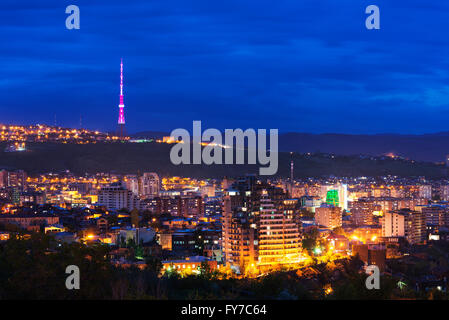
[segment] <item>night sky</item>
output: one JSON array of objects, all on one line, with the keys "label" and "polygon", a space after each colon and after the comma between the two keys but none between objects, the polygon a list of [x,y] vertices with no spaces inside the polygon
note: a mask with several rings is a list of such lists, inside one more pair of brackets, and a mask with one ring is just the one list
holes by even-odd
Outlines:
[{"label": "night sky", "polygon": [[[203,128],[277,128],[282,132],[393,133],[421,133],[449,131],[449,2],[438,0],[379,1],[347,0],[214,1],[174,0],[104,0],[72,1],[0,0],[0,29],[2,40],[0,55],[1,123],[27,124],[40,123],[54,124],[55,118],[59,126],[79,127],[81,115],[84,128],[115,131],[118,114],[120,57],[125,61],[125,112],[128,132],[145,131],[169,131],[176,128],[191,128],[193,120],[203,120]],[[381,30],[365,29],[365,7],[370,4],[379,5],[381,14]],[[66,5],[77,4],[81,12],[81,30],[65,29]]]}]

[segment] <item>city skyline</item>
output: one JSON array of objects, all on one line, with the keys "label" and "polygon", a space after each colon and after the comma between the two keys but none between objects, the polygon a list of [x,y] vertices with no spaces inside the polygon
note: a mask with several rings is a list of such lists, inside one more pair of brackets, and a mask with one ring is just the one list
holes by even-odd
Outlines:
[{"label": "city skyline", "polygon": [[349,1],[334,3],[330,1],[297,3],[293,1],[281,4],[229,2],[225,4],[185,3],[175,1],[165,4],[136,1],[125,6],[116,1],[90,3],[78,0],[81,16],[81,29],[68,31],[64,25],[65,17],[64,6],[44,0],[38,7],[28,0],[19,5],[12,1],[3,1],[0,13],[1,28],[8,44],[0,54],[0,65],[4,75],[0,88],[9,94],[3,96],[3,122],[20,124],[47,123],[70,127],[78,127],[82,117],[84,127],[112,132],[116,130],[117,62],[122,56],[127,62],[127,129],[130,133],[147,130],[168,132],[178,127],[185,128],[194,120],[202,120],[206,126],[220,129],[231,128],[278,128],[280,132],[343,133],[426,133],[446,131],[449,99],[445,37],[447,4],[422,4],[418,1],[410,1],[406,5],[377,1],[381,11],[381,30],[366,30],[365,25],[367,1],[356,4]]}]

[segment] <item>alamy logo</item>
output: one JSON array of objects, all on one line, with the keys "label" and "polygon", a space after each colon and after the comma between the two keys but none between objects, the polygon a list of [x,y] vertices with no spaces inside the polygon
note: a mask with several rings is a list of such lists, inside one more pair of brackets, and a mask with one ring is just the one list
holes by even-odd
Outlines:
[{"label": "alamy logo", "polygon": [[66,274],[70,274],[66,279],[65,285],[68,290],[79,289],[80,289],[80,271],[78,266],[74,265],[68,265],[65,271]]},{"label": "alamy logo", "polygon": [[370,275],[366,278],[365,284],[367,289],[369,290],[376,289],[380,289],[380,271],[377,265],[368,265],[366,269],[366,274]]},{"label": "alamy logo", "polygon": [[74,5],[70,5],[66,7],[66,14],[70,14],[66,19],[65,24],[67,29],[71,30],[72,29],[80,29],[80,10],[78,6]]},{"label": "alamy logo", "polygon": [[365,23],[365,25],[368,30],[372,30],[374,29],[379,30],[380,28],[380,11],[378,6],[374,5],[370,5],[366,8],[365,13],[367,14],[371,14],[366,18]]},{"label": "alamy logo", "polygon": [[[176,165],[183,164],[223,164],[223,149],[224,151],[224,164],[234,164],[235,157],[235,164],[245,164],[245,150],[247,151],[247,164],[257,164],[257,160],[260,165],[265,167],[259,168],[259,175],[273,175],[277,173],[278,167],[278,129],[270,129],[269,136],[267,136],[267,130],[258,128],[257,132],[253,129],[248,129],[244,131],[241,129],[226,129],[224,141],[223,142],[222,133],[216,129],[208,129],[202,132],[201,125],[201,121],[193,121],[193,137],[192,142],[190,134],[186,129],[176,129],[171,132],[171,137],[178,143],[173,146],[170,153],[170,159],[172,163]],[[269,151],[266,141],[269,137]],[[191,158],[191,148],[193,149]],[[247,143],[245,148],[245,139]]]}]

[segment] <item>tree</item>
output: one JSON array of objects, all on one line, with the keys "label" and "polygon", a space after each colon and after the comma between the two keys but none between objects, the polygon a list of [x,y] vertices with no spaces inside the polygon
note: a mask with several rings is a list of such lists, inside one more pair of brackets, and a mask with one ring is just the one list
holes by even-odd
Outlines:
[{"label": "tree", "polygon": [[345,236],[345,233],[343,228],[342,227],[338,227],[333,230],[333,231],[335,234]]},{"label": "tree", "polygon": [[304,238],[302,242],[303,248],[304,248],[310,252],[316,247],[319,234],[318,230],[315,228],[309,232],[304,234]]},{"label": "tree", "polygon": [[134,258],[137,259],[143,259],[144,253],[143,247],[139,245],[135,248],[134,253]]},{"label": "tree", "polygon": [[200,267],[200,276],[205,279],[209,280],[213,277],[213,273],[209,263],[207,262],[209,261],[202,261]]},{"label": "tree", "polygon": [[139,212],[135,207],[131,212],[130,214],[131,218],[131,223],[133,227],[138,228],[139,226]]},{"label": "tree", "polygon": [[126,243],[126,247],[129,248],[134,248],[136,247],[136,243],[134,239],[133,238],[129,238]]},{"label": "tree", "polygon": [[[55,247],[53,238],[43,234],[33,234],[29,240],[22,240],[13,238],[0,245],[0,298],[5,299],[101,299],[111,296],[109,288],[103,285],[112,279],[111,272],[114,267],[107,259],[108,248],[102,245],[88,246],[79,243],[65,244]],[[68,265],[74,265],[79,266],[82,286],[79,290],[68,290],[65,286],[66,275],[65,270]]]},{"label": "tree", "polygon": [[162,262],[157,258],[153,256],[147,256],[145,260],[146,262],[146,269],[151,272],[157,275],[160,273],[163,267]]},{"label": "tree", "polygon": [[113,214],[108,214],[110,215],[107,215],[108,224],[111,226],[115,226],[118,222],[118,218],[117,215]]}]

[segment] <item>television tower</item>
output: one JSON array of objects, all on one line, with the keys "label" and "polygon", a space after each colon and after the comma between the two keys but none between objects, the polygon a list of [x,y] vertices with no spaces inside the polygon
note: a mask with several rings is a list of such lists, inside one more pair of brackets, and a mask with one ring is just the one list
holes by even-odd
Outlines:
[{"label": "television tower", "polygon": [[122,140],[125,136],[125,124],[124,107],[123,84],[123,61],[121,58],[120,71],[120,95],[119,112],[118,123],[118,127],[117,132],[118,130],[118,135]]},{"label": "television tower", "polygon": [[290,191],[290,197],[292,197],[293,189],[293,175],[294,167],[293,156],[293,152],[290,152],[290,156],[291,160],[290,165],[290,185],[289,183]]},{"label": "television tower", "polygon": [[290,180],[292,184],[293,182],[293,177],[294,167],[293,156],[293,152],[290,152],[291,161],[290,166]]}]

